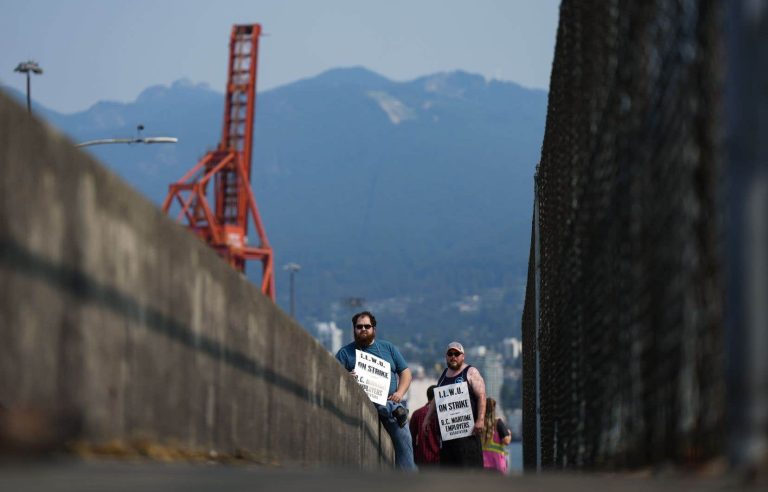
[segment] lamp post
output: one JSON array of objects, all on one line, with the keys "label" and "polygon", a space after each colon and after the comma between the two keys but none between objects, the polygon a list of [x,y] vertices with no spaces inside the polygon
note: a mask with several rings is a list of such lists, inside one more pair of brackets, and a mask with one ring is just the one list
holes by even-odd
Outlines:
[{"label": "lamp post", "polygon": [[295,318],[295,300],[294,277],[295,273],[301,269],[300,265],[296,263],[288,263],[282,268],[287,271],[288,271],[290,275],[289,279],[290,293],[290,315]]},{"label": "lamp post", "polygon": [[13,71],[26,74],[26,89],[27,101],[28,113],[32,114],[31,113],[31,90],[30,73],[40,74],[44,73],[42,69],[35,61],[28,60],[28,61],[19,63],[17,67]]},{"label": "lamp post", "polygon": [[164,143],[177,143],[178,139],[175,137],[143,137],[140,132],[145,128],[141,124],[137,126],[137,136],[132,138],[113,138],[92,140],[76,144],[75,147],[82,147],[105,144],[119,144],[123,143],[128,144],[141,143],[145,144]]},{"label": "lamp post", "polygon": [[158,143],[177,143],[178,139],[174,137],[138,137],[136,138],[116,138],[92,140],[80,143],[75,145],[77,147],[83,147],[104,144],[115,144],[124,143],[128,144],[139,143],[149,144]]}]

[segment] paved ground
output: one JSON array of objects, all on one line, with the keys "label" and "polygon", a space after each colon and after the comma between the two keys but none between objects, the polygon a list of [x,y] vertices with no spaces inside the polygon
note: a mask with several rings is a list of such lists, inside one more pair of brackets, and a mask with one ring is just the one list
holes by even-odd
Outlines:
[{"label": "paved ground", "polygon": [[471,492],[516,491],[590,492],[615,490],[624,492],[667,491],[700,491],[766,490],[756,485],[746,487],[731,479],[634,478],[605,475],[576,475],[502,476],[453,472],[424,472],[416,474],[392,473],[363,473],[358,471],[302,468],[272,468],[247,466],[170,464],[151,462],[117,462],[64,460],[55,462],[28,464],[0,464],[0,491],[52,491],[111,491],[122,492],[183,491],[187,492],[210,491],[269,491],[290,492],[297,490],[324,492],[382,491],[393,492],[429,492],[434,491]]}]

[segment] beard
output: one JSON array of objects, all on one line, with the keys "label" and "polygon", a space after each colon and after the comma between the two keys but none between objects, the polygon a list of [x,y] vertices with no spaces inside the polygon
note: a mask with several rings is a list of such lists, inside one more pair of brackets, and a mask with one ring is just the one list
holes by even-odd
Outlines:
[{"label": "beard", "polygon": [[448,360],[447,365],[448,367],[453,370],[457,370],[461,365],[458,360],[454,359],[449,361]]},{"label": "beard", "polygon": [[364,332],[355,332],[354,337],[356,344],[360,346],[365,347],[369,345],[374,341],[375,337],[375,330],[371,329]]}]

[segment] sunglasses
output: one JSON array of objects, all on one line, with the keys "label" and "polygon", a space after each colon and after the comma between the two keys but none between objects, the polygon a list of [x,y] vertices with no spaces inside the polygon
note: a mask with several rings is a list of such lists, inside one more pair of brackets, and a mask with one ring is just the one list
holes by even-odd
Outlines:
[{"label": "sunglasses", "polygon": [[370,329],[374,326],[370,324],[358,324],[354,327],[358,330]]},{"label": "sunglasses", "polygon": [[461,355],[461,352],[455,351],[448,351],[446,354],[447,356],[452,357],[457,357]]}]

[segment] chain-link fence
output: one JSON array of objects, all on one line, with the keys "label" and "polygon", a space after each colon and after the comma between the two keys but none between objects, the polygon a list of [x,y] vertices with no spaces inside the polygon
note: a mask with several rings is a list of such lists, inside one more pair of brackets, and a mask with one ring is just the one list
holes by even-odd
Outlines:
[{"label": "chain-link fence", "polygon": [[562,4],[543,149],[537,175],[537,208],[523,322],[524,352],[524,462],[527,467],[601,469],[653,466],[665,463],[700,464],[724,454],[725,414],[721,178],[723,167],[720,120],[722,81],[722,7],[715,0],[565,0]]}]

